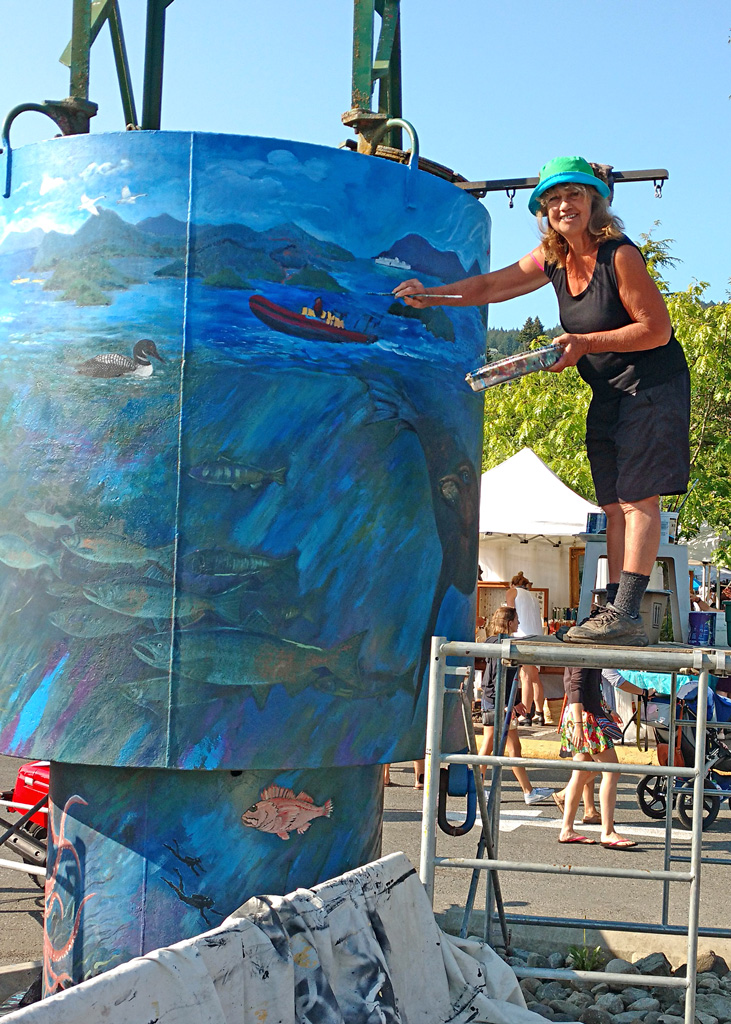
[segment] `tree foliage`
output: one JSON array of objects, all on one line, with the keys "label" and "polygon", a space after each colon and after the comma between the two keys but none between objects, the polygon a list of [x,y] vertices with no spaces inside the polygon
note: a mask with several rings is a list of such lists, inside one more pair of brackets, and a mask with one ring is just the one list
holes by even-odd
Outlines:
[{"label": "tree foliage", "polygon": [[[705,521],[718,533],[731,532],[731,302],[709,304],[702,301],[708,285],[694,282],[684,292],[668,293],[666,299],[678,338],[684,348],[691,372],[691,478],[698,481],[682,511],[681,522],[684,535],[693,536]],[[722,544],[717,559],[727,565],[731,563],[731,542]]]},{"label": "tree foliage", "polygon": [[[655,239],[651,234],[643,236],[641,247],[649,270],[665,297],[677,337],[684,349],[691,373],[691,478],[699,481],[682,510],[680,523],[683,536],[692,537],[705,522],[716,531],[731,533],[731,301],[713,303],[705,300],[708,284],[693,281],[685,291],[671,292],[662,274],[677,261],[671,254],[672,239]],[[574,368],[559,374],[535,373],[485,392],[483,469],[492,468],[527,445],[532,448],[566,484],[591,501],[595,500],[584,442],[585,418],[591,393]],[[718,549],[718,560],[731,565],[731,542]],[[531,349],[550,343],[546,335],[532,340]],[[529,333],[530,317],[520,332]],[[540,501],[540,494],[526,500]]]},{"label": "tree foliage", "polygon": [[[703,299],[709,287],[705,282],[693,281],[685,291],[671,292],[662,275],[663,269],[678,262],[670,253],[671,239],[657,239],[650,234],[642,236],[641,248],[649,269],[665,298],[676,335],[684,349],[691,373],[691,426],[690,431],[691,479],[698,481],[682,510],[681,525],[683,536],[692,537],[705,522],[717,533],[731,533],[731,302],[712,303]],[[731,560],[731,543],[721,543],[717,555],[718,560],[728,565]]]},{"label": "tree foliage", "polygon": [[[585,419],[590,397],[590,390],[573,369],[559,374],[543,372],[530,374],[511,382],[486,390],[485,395],[483,469],[492,468],[525,447],[530,447],[568,486],[593,501],[593,486],[584,444]],[[551,342],[544,336],[535,339],[530,348],[538,348]],[[526,500],[540,501],[540,495],[531,494],[527,480]]]},{"label": "tree foliage", "polygon": [[520,351],[525,351],[529,350],[533,341],[545,335],[545,329],[539,317],[532,318],[528,317],[525,322],[518,335],[518,346]]},{"label": "tree foliage", "polygon": [[516,352],[528,349],[535,338],[542,336],[554,337],[564,333],[560,325],[546,330],[538,317],[528,318],[521,329],[488,328],[486,334],[487,349],[496,354],[495,358],[511,355]]}]

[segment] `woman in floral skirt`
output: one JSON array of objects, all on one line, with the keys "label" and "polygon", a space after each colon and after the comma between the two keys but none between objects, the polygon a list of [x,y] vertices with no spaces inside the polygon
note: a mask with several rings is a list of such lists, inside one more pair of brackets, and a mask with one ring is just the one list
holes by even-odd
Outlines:
[{"label": "woman in floral skirt", "polygon": [[[619,730],[611,718],[611,712],[602,699],[602,674],[600,669],[565,668],[564,683],[566,702],[560,729],[561,741],[560,756],[571,757],[576,761],[618,762],[613,740],[620,737]],[[619,775],[612,772],[603,772],[600,793],[601,825],[601,845],[609,849],[624,850],[635,847],[636,843],[618,834],[614,826],[614,815]],[[595,844],[595,840],[575,831],[574,822],[585,783],[591,779],[591,773],[584,771],[573,771],[566,792],[563,819],[559,843]]]}]

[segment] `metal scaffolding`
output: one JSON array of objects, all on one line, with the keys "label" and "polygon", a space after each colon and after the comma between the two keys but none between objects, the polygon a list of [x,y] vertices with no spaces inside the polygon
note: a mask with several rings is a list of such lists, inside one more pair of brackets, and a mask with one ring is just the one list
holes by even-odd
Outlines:
[{"label": "metal scaffolding", "polygon": [[[677,987],[685,990],[685,1024],[694,1024],[698,934],[731,935],[731,931],[699,928],[701,865],[713,859],[702,857],[702,829],[706,771],[705,744],[709,672],[724,676],[731,673],[731,652],[673,646],[650,649],[576,646],[545,639],[515,641],[507,637],[498,644],[450,642],[445,637],[433,637],[431,646],[420,877],[433,903],[435,868],[467,869],[474,872],[462,930],[464,934],[480,871],[486,871],[485,938],[488,942],[500,871],[654,880],[663,882],[662,923],[657,925],[629,922],[595,921],[505,915],[498,897],[499,918],[507,945],[507,922],[679,934],[687,934],[687,969],[686,978],[632,975],[632,985]],[[504,710],[506,704],[505,665],[534,665],[568,667],[643,669],[672,674],[670,737],[674,737],[677,673],[686,672],[699,674],[694,766],[689,767],[673,765],[673,743],[671,738],[668,766],[634,765],[594,762],[591,771],[667,778],[666,827],[663,870],[651,870],[587,867],[502,860],[498,857],[500,788],[503,768],[517,765],[570,772],[576,770],[576,762],[500,756],[507,731]],[[466,669],[446,664],[449,659],[498,658],[495,704],[495,738],[503,738],[496,755],[479,757],[470,714],[464,714],[470,749],[469,754],[446,754],[440,751],[446,676],[464,676]],[[473,769],[482,824],[480,844],[476,858],[445,858],[436,856],[437,803],[440,767],[444,764],[466,764]],[[685,794],[692,779],[692,832],[690,857],[673,856],[671,846],[672,793],[678,792],[672,780],[685,780]],[[569,980],[582,978],[626,985],[625,974],[516,967],[518,977]],[[670,882],[681,882],[689,884],[688,929],[668,926]],[[486,798],[479,766],[492,766],[490,798]],[[688,862],[687,870],[671,870],[671,861]]]}]

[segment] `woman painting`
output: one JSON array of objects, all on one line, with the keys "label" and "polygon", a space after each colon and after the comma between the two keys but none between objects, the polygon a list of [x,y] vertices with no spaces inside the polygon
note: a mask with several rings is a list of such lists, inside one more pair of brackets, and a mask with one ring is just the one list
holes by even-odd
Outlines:
[{"label": "woman painting", "polygon": [[[484,729],[482,741],[479,751],[479,756],[489,756],[493,749],[495,717],[495,704],[497,673],[497,658],[487,658],[482,687],[482,718]],[[514,633],[518,624],[518,617],[515,608],[501,606],[493,615],[487,630],[489,634],[486,643],[498,643],[503,636]],[[546,800],[552,796],[552,789],[533,786],[524,767],[513,767],[513,773],[523,792],[524,802],[529,806]],[[512,708],[506,707],[505,714],[511,718],[505,746],[505,755],[511,757],[522,757],[522,751],[517,726],[516,713],[524,713],[525,709],[521,702]],[[507,669],[505,698],[508,699],[516,672],[516,667]]]},{"label": "woman painting", "polygon": [[[555,339],[564,352],[553,373],[575,366],[594,392],[587,418],[586,443],[597,499],[607,516],[608,604],[594,615],[569,630],[564,639],[574,643],[641,646],[649,644],[638,610],[658,551],[660,535],[659,495],[684,493],[689,475],[689,373],[683,352],[676,338],[661,294],[648,273],[640,251],[623,232],[622,224],[609,208],[610,188],[583,157],[559,157],[544,165],[528,206],[537,217],[543,241],[514,265],[455,283],[427,288],[413,278],[394,288],[395,295],[416,308],[437,305],[484,305],[524,295],[550,283],[556,291],[564,334]],[[461,299],[446,299],[441,296],[457,293]]]}]

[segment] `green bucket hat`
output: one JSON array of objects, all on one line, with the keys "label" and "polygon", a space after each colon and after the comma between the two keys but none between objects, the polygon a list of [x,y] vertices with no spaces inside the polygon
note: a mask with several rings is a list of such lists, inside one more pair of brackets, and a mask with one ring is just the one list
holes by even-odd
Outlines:
[{"label": "green bucket hat", "polygon": [[600,178],[596,176],[589,163],[580,156],[569,156],[567,157],[558,157],[546,163],[541,169],[539,177],[539,183],[532,193],[528,204],[531,214],[537,214],[540,210],[540,197],[548,190],[557,185],[568,182],[580,183],[595,188],[603,198],[608,198],[610,194],[610,189]]}]

